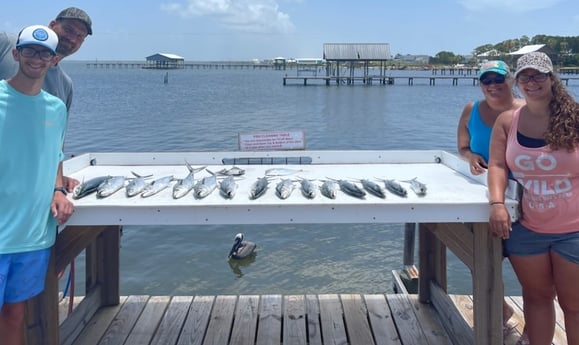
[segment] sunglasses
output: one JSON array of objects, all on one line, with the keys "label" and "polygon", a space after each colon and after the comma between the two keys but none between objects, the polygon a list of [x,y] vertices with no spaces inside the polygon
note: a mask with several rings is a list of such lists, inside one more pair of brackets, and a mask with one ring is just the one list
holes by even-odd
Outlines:
[{"label": "sunglasses", "polygon": [[497,75],[493,77],[488,76],[484,76],[484,77],[480,79],[480,81],[483,85],[498,84],[502,84],[505,82],[506,78],[504,75]]},{"label": "sunglasses", "polygon": [[529,82],[532,80],[537,83],[539,83],[543,82],[548,79],[549,75],[548,73],[537,73],[539,74],[531,75],[524,75],[522,74],[517,77],[517,81],[524,84]]}]

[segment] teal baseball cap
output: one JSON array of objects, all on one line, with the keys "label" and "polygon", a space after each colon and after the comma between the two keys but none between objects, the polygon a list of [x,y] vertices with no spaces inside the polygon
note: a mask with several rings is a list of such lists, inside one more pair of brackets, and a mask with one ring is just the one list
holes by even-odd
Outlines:
[{"label": "teal baseball cap", "polygon": [[482,77],[485,73],[492,72],[505,76],[509,74],[510,72],[509,66],[503,61],[501,60],[494,60],[483,63],[482,65],[481,65],[479,73],[479,79],[482,78]]}]

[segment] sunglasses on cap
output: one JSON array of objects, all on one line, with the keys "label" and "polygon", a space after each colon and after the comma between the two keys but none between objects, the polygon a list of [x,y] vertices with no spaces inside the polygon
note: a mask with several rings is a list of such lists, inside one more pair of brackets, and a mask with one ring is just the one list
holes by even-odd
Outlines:
[{"label": "sunglasses on cap", "polygon": [[483,85],[498,84],[502,84],[505,82],[506,78],[506,76],[502,75],[497,75],[493,76],[482,76],[484,77],[480,79],[480,81]]}]

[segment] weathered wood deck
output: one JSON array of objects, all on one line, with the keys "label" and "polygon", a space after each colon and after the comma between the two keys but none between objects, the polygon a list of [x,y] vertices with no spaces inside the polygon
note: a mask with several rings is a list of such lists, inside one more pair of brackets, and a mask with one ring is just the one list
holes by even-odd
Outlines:
[{"label": "weathered wood deck", "polygon": [[[412,344],[421,345],[458,344],[443,327],[438,315],[429,304],[420,304],[416,295],[392,294],[333,294],[329,295],[275,295],[209,296],[123,296],[118,306],[104,307],[91,318],[80,323],[84,327],[78,328],[77,320],[66,319],[66,306],[61,304],[61,344],[73,345],[110,344],[180,344],[217,344],[221,345],[236,344],[296,344],[407,345]],[[504,338],[504,345],[514,345],[523,329],[522,302],[521,297],[509,297],[508,301],[516,311],[511,321],[517,324],[514,330]],[[473,327],[472,296],[450,295],[464,320],[459,320]],[[557,324],[554,345],[565,345],[566,341],[561,310],[557,308]]]},{"label": "weathered wood deck", "polygon": [[181,344],[213,344],[217,345],[238,344],[357,344],[361,345],[380,344],[421,344],[439,345],[452,343],[431,306],[419,303],[415,295],[387,295],[333,294],[329,295],[301,295],[185,296],[166,297],[132,296],[124,297],[118,306],[102,308],[84,327],[76,339],[72,336],[65,337],[69,332],[66,321],[61,324],[61,344]]}]

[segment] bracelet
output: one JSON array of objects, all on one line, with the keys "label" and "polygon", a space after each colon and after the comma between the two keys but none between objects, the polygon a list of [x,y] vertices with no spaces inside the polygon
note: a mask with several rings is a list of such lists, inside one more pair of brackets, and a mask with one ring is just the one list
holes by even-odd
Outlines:
[{"label": "bracelet", "polygon": [[499,204],[504,205],[504,202],[500,201],[492,201],[488,204],[492,206],[493,205],[497,205]]},{"label": "bracelet", "polygon": [[68,194],[65,188],[61,186],[62,187],[56,187],[54,188],[54,192],[58,192],[57,191],[62,193],[66,196]]}]

